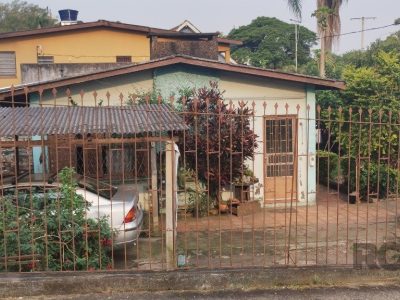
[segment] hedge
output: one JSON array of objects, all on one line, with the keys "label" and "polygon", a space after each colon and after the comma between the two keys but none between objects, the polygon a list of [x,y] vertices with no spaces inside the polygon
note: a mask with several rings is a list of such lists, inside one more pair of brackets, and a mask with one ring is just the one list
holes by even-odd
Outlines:
[{"label": "hedge", "polygon": [[[360,166],[360,174],[359,178],[360,194],[361,199],[368,200],[368,193],[371,197],[376,198],[379,196],[380,199],[399,193],[400,177],[400,170],[392,168],[383,162],[380,164],[370,161],[370,162],[363,160]],[[333,152],[323,151],[317,151],[317,157],[318,177],[319,183],[328,186],[328,182],[331,188],[339,187],[341,191],[351,193],[356,191],[356,160],[347,156],[340,156],[340,168],[339,165],[339,155]]]}]

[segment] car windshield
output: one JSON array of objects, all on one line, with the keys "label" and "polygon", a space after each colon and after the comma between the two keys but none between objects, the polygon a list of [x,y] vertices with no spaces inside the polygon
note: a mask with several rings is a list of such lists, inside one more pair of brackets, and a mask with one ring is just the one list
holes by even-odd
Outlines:
[{"label": "car windshield", "polygon": [[99,195],[105,198],[110,200],[117,192],[118,188],[102,181],[97,180],[93,178],[87,177],[83,177],[78,180],[78,185],[82,188]]}]

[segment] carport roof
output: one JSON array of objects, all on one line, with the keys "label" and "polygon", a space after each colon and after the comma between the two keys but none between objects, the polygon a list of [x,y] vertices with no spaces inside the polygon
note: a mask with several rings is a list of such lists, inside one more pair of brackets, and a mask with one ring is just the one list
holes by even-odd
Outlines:
[{"label": "carport roof", "polygon": [[0,108],[0,137],[47,135],[86,134],[106,133],[107,134],[135,134],[170,131],[180,131],[188,129],[182,118],[167,104],[144,104],[142,105],[127,106],[85,107],[80,106],[62,107],[10,107]]}]

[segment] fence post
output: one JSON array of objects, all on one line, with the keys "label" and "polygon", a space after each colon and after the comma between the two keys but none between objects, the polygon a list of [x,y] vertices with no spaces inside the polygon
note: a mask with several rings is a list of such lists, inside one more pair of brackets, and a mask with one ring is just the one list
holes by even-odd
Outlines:
[{"label": "fence post", "polygon": [[[306,123],[306,130],[307,156],[307,167],[306,171],[307,177],[307,185],[306,189],[307,193],[307,202],[312,204],[316,202],[317,178],[317,173],[316,169],[317,163],[316,151],[317,139],[317,133],[316,126],[317,122],[316,113],[316,106],[315,89],[307,86],[306,93]],[[320,142],[318,139],[318,143]]]},{"label": "fence post", "polygon": [[176,199],[175,182],[176,178],[175,173],[175,156],[174,141],[167,141],[166,144],[166,256],[167,270],[175,269],[175,240],[176,222],[175,218],[176,216],[175,212],[176,208]]},{"label": "fence post", "polygon": [[155,231],[158,230],[159,214],[158,198],[157,167],[156,150],[155,146],[155,142],[151,142],[151,174],[151,187],[152,209],[152,214],[153,228]]}]

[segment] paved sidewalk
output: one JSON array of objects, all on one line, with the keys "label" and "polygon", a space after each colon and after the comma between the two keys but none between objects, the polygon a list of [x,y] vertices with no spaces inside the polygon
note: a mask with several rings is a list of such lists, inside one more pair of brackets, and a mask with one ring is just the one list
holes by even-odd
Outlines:
[{"label": "paved sidewalk", "polygon": [[[338,299],[345,300],[352,300],[356,299],[365,300],[385,299],[390,300],[395,300],[400,299],[400,285],[392,285],[384,286],[365,286],[343,287],[310,288],[300,289],[295,289],[285,288],[268,290],[236,291],[197,292],[181,292],[177,291],[155,292],[108,293],[92,294],[64,295],[59,295],[44,298],[50,300],[57,300],[61,299],[70,300],[89,300],[93,299],[100,300],[123,300],[127,299],[146,300],[164,300],[187,299],[205,300],[212,299],[227,299],[238,300],[247,299],[262,300],[266,299],[279,300],[295,299],[302,300],[314,300],[321,299],[334,300]],[[34,300],[45,299],[42,297],[20,297],[19,300],[30,299]],[[8,298],[7,300],[16,299],[14,298]]]}]

